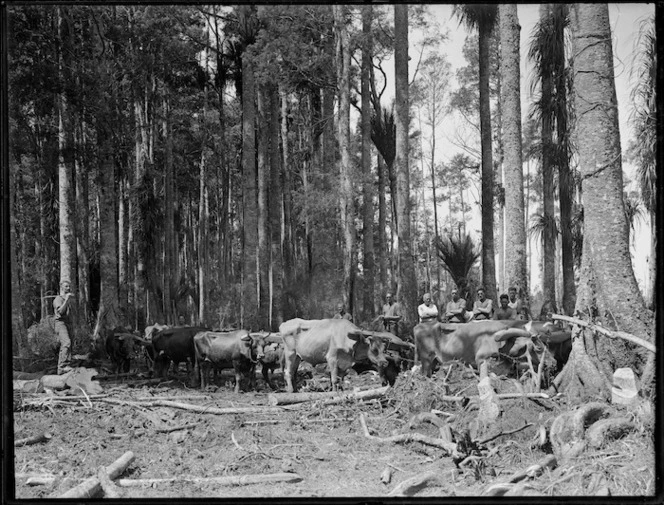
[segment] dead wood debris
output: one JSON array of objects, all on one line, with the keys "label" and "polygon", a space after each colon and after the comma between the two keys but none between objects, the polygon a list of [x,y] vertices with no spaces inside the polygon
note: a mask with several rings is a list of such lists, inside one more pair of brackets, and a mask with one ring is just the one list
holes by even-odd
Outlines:
[{"label": "dead wood debris", "polygon": [[[91,498],[102,492],[102,486],[100,480],[96,475],[87,479],[78,485],[58,497],[61,498],[78,499]],[[134,452],[128,451],[109,466],[104,468],[110,480],[116,480],[129,466],[135,459]]]},{"label": "dead wood debris", "polygon": [[643,339],[622,331],[612,331],[597,325],[584,321],[580,319],[568,316],[553,314],[552,317],[555,320],[559,320],[568,322],[572,324],[584,327],[613,339],[619,338],[636,344],[654,353],[656,352],[656,348],[654,344]]},{"label": "dead wood debris", "polygon": [[165,478],[145,479],[117,479],[116,484],[122,487],[129,487],[150,486],[154,484],[171,484],[180,483],[213,484],[225,486],[236,486],[277,482],[281,482],[292,483],[299,482],[303,479],[298,474],[292,473],[276,473],[274,474],[264,474],[216,477],[212,477],[206,478],[202,477],[184,476]]},{"label": "dead wood debris", "polygon": [[426,436],[419,433],[410,433],[383,438],[371,435],[368,429],[364,413],[361,413],[359,418],[365,437],[380,443],[404,443],[414,441],[442,449],[451,455],[456,453],[457,446],[455,443],[444,440]]},{"label": "dead wood debris", "polygon": [[421,490],[428,486],[439,487],[443,486],[450,480],[438,471],[431,471],[405,480],[398,485],[388,493],[388,496],[412,496],[416,494]]},{"label": "dead wood debris", "polygon": [[49,433],[45,432],[39,434],[17,440],[14,442],[14,446],[17,447],[28,445],[31,445],[43,442],[48,442],[53,436]]}]

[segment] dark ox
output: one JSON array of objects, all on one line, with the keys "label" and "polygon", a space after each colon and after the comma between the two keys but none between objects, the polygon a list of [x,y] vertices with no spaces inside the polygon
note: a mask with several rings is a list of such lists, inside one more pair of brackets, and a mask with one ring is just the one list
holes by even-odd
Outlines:
[{"label": "dark ox", "polygon": [[365,335],[359,328],[349,321],[342,319],[305,320],[297,318],[285,322],[280,325],[280,333],[284,343],[284,373],[288,392],[293,392],[296,387],[296,374],[300,361],[304,360],[312,365],[327,363],[331,376],[331,384],[334,391],[338,388],[337,381],[343,378],[349,368],[356,362],[359,357],[368,359],[379,370],[385,369],[388,364],[384,353],[386,344],[384,339],[377,337]]},{"label": "dark ox", "polygon": [[[565,339],[569,340],[569,332],[552,330],[549,323],[515,320],[496,321],[492,320],[457,324],[429,323],[420,323],[413,330],[416,343],[418,358],[422,365],[422,372],[430,377],[435,359],[442,363],[456,359],[478,366],[485,360],[492,357],[519,358],[530,352],[531,360],[536,366],[539,360],[537,353],[542,350],[541,343],[552,343],[563,346]],[[559,353],[560,358],[566,358],[563,353]]]},{"label": "dark ox", "polygon": [[233,368],[235,373],[235,393],[239,393],[242,375],[249,377],[251,388],[255,390],[255,367],[258,359],[263,357],[263,336],[259,334],[251,334],[245,329],[225,332],[205,331],[197,334],[192,338],[195,351],[196,367],[200,373],[201,388],[206,389],[209,372],[212,367],[218,369]]},{"label": "dark ox", "polygon": [[352,368],[359,374],[369,370],[375,370],[379,373],[383,386],[388,385],[393,386],[403,365],[410,358],[412,363],[412,356],[414,349],[414,345],[401,339],[390,332],[383,331],[379,332],[362,332],[368,335],[376,337],[383,340],[386,344],[385,353],[387,364],[384,368],[378,369],[368,358],[364,353],[364,349],[360,348],[356,354],[356,361]]},{"label": "dark ox", "polygon": [[166,377],[171,360],[175,365],[175,369],[177,369],[180,362],[186,362],[188,371],[191,367],[189,363],[193,363],[195,356],[193,339],[195,334],[208,329],[201,327],[174,327],[161,330],[154,334],[151,341],[154,357],[153,372],[156,377]]},{"label": "dark ox", "polygon": [[126,373],[130,372],[131,358],[136,356],[137,345],[140,340],[137,336],[133,334],[129,328],[118,327],[107,333],[105,340],[105,349],[113,365],[114,371],[116,374],[121,372]]},{"label": "dark ox", "polygon": [[265,381],[271,389],[275,390],[277,389],[273,382],[274,370],[281,368],[283,372],[285,367],[284,362],[284,348],[282,339],[276,335],[265,332],[259,334],[262,338],[257,342],[258,350],[258,354],[262,356],[258,359],[263,377]]}]

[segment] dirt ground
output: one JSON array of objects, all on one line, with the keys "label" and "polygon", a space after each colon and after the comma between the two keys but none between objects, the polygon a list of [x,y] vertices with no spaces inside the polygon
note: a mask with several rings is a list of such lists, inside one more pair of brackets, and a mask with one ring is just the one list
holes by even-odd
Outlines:
[{"label": "dirt ground", "polygon": [[[16,499],[57,497],[131,450],[136,457],[119,479],[178,478],[175,482],[116,488],[121,498],[348,497],[384,497],[401,482],[433,471],[443,477],[419,490],[415,496],[480,496],[495,484],[508,482],[511,475],[543,460],[551,451],[550,444],[538,445],[540,426],[548,429],[556,416],[573,408],[562,395],[551,399],[501,399],[502,415],[489,426],[478,426],[478,407],[475,401],[444,401],[443,396],[477,396],[477,379],[470,368],[454,363],[441,369],[431,380],[414,371],[401,373],[396,383],[382,399],[325,406],[313,401],[279,413],[212,414],[154,405],[155,400],[166,399],[196,406],[228,408],[268,406],[269,388],[260,376],[257,392],[233,393],[233,379],[227,372],[216,378],[215,387],[205,392],[189,387],[185,369],[161,384],[148,383],[139,376],[109,380],[103,366],[99,370],[103,394],[88,398],[70,390],[30,394],[14,393],[14,437],[18,439],[45,432],[53,436],[45,443],[15,447]],[[655,470],[653,426],[638,424],[639,429],[600,448],[586,451],[569,462],[562,462],[537,477],[527,479],[526,493],[547,496],[574,496],[598,494],[645,496],[655,493]],[[414,415],[434,409],[440,419],[447,419],[456,441],[466,429],[475,442],[496,437],[482,446],[477,459],[460,468],[445,450],[416,441],[403,443],[383,442],[365,436],[359,416],[363,413],[370,433],[377,438],[415,432],[439,439],[439,428],[429,423],[409,425]],[[299,474],[300,481],[228,486],[201,480],[211,477],[285,473]],[[304,365],[299,376],[302,391],[318,391],[327,385],[324,372]],[[380,380],[373,371],[358,375],[352,372],[346,377],[345,390],[380,388]],[[498,393],[519,391],[516,380],[492,376],[492,384]],[[29,478],[48,477],[42,485],[27,485]],[[276,384],[284,391],[283,375],[277,371]],[[380,479],[390,472],[389,483]]]}]

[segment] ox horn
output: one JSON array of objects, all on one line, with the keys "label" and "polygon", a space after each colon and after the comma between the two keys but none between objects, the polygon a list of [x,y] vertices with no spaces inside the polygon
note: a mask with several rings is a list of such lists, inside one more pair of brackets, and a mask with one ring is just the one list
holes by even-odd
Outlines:
[{"label": "ox horn", "polygon": [[531,337],[531,333],[525,329],[515,328],[508,328],[494,333],[494,340],[498,342],[510,339],[516,337]]}]

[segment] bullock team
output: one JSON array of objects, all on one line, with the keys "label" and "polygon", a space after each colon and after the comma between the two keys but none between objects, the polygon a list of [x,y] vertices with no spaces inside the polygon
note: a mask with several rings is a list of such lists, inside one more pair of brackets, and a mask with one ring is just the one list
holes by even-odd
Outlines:
[{"label": "bullock team", "polygon": [[[128,372],[130,356],[140,345],[151,362],[153,375],[165,378],[171,364],[186,363],[189,372],[193,371],[194,382],[205,389],[210,382],[210,373],[232,368],[235,376],[235,393],[239,392],[242,379],[247,378],[252,389],[256,387],[256,365],[260,366],[265,381],[272,389],[276,389],[270,374],[277,368],[282,368],[288,393],[297,390],[296,377],[300,362],[305,361],[312,365],[327,364],[333,389],[337,389],[350,367],[360,372],[370,369],[378,371],[383,383],[393,385],[400,370],[419,362],[423,374],[430,377],[437,364],[453,360],[459,360],[479,367],[484,360],[493,357],[514,362],[526,360],[536,366],[546,347],[555,358],[558,368],[562,367],[571,349],[570,332],[550,322],[530,321],[508,317],[516,313],[507,304],[509,298],[501,299],[501,306],[495,311],[500,317],[473,317],[466,323],[465,304],[459,304],[458,293],[454,289],[451,302],[446,305],[445,322],[439,321],[437,309],[427,293],[423,298],[424,303],[418,307],[421,322],[412,329],[414,343],[402,340],[390,331],[369,331],[361,329],[343,315],[328,319],[308,320],[297,318],[281,323],[278,333],[250,332],[246,330],[214,331],[201,327],[152,325],[146,328],[142,337],[122,327],[110,332],[106,341],[106,350],[115,366],[116,372]],[[389,294],[380,319],[388,330],[402,318],[397,313],[399,308]],[[484,314],[481,309],[486,308],[485,297],[479,295],[480,310],[472,314]]]}]

